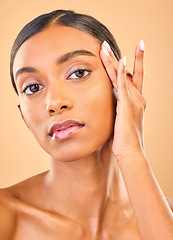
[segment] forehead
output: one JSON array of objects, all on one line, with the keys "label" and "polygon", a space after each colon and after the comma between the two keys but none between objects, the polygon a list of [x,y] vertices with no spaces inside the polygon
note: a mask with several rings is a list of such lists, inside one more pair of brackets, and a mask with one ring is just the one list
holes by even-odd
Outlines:
[{"label": "forehead", "polygon": [[89,34],[73,28],[69,27],[55,25],[48,28],[26,40],[19,49],[16,55],[14,62],[14,71],[20,65],[26,65],[30,63],[30,62],[34,63],[34,60],[40,58],[40,59],[45,56],[49,57],[55,55],[56,58],[64,53],[76,50],[83,49],[90,51],[97,55],[99,54],[100,44],[99,40]]}]

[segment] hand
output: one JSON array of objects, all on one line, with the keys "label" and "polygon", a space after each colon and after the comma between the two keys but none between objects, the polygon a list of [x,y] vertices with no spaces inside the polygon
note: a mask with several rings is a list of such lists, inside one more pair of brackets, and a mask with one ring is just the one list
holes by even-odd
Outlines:
[{"label": "hand", "polygon": [[136,47],[135,56],[133,75],[132,75],[125,70],[126,61],[125,57],[118,62],[115,57],[108,44],[104,42],[101,47],[100,56],[109,77],[114,87],[117,92],[117,100],[116,115],[112,148],[113,153],[118,161],[125,157],[134,155],[140,152],[144,153],[143,144],[143,127],[144,115],[146,107],[146,101],[142,94],[143,83],[144,79],[144,45],[142,40]]}]

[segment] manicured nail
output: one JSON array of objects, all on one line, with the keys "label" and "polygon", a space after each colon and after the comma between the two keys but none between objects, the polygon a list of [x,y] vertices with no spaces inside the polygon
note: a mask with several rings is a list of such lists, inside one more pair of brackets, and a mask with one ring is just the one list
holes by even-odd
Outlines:
[{"label": "manicured nail", "polygon": [[103,44],[102,49],[105,54],[105,55],[109,56],[109,52],[108,51],[104,46]]},{"label": "manicured nail", "polygon": [[123,65],[126,66],[126,61],[127,63],[126,57],[125,55],[123,58]]},{"label": "manicured nail", "polygon": [[143,52],[145,49],[144,41],[142,39],[140,42],[140,48]]},{"label": "manicured nail", "polygon": [[105,41],[104,40],[103,45],[108,51],[111,51],[111,48],[109,44]]}]

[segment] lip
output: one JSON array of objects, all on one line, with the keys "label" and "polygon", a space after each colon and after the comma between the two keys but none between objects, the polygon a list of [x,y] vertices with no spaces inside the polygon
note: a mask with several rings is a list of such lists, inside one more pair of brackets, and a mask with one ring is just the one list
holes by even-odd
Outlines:
[{"label": "lip", "polygon": [[[53,139],[63,139],[68,137],[79,130],[80,129],[85,125],[75,120],[67,120],[62,122],[56,123],[54,123],[51,127],[49,131],[49,136]],[[59,133],[59,137],[58,135]]]}]

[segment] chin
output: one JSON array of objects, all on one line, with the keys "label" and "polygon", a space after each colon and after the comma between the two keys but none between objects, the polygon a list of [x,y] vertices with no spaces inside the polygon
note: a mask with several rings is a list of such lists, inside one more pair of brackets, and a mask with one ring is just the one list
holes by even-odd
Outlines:
[{"label": "chin", "polygon": [[63,140],[53,140],[49,137],[48,139],[39,138],[41,137],[36,138],[36,139],[43,150],[45,150],[51,157],[51,159],[55,159],[56,161],[65,162],[73,162],[82,159],[88,158],[102,149],[102,147],[109,144],[107,144],[113,133],[113,129],[112,128],[100,129],[100,128],[95,131],[95,134],[91,134],[93,131],[81,133],[79,132],[76,134],[70,137]]},{"label": "chin", "polygon": [[51,150],[47,151],[51,158],[62,162],[72,162],[82,159],[80,160],[85,159],[96,153],[96,152],[101,150],[108,142],[109,139],[98,144],[98,142],[96,143],[91,143],[93,142],[87,143],[81,143],[79,144],[75,143],[67,144],[63,144],[56,149],[57,148],[55,148],[50,151]]}]

